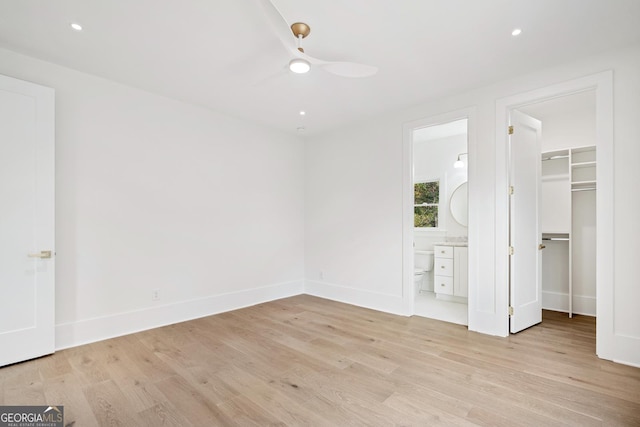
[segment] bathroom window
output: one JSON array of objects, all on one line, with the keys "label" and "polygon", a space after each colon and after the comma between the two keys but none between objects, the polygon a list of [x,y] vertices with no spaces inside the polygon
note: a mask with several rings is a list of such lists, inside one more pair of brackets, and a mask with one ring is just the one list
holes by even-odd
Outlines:
[{"label": "bathroom window", "polygon": [[414,227],[419,228],[438,228],[439,188],[439,180],[434,181],[419,182],[414,184]]}]

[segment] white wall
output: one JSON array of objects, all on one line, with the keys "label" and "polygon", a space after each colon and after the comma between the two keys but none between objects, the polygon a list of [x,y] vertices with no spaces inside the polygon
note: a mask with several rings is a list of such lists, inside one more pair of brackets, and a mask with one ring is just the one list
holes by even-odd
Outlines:
[{"label": "white wall", "polygon": [[402,271],[402,227],[398,222],[402,214],[401,171],[392,166],[402,164],[402,151],[394,144],[402,142],[402,129],[382,123],[371,122],[365,127],[357,126],[334,133],[329,137],[317,139],[305,146],[305,291],[310,294],[397,313],[402,313],[402,288],[397,285]]},{"label": "white wall", "polygon": [[640,252],[640,222],[637,217],[640,210],[640,193],[637,188],[640,181],[640,169],[637,165],[640,155],[640,100],[640,48],[630,53],[624,62],[614,68],[614,136],[615,186],[614,221],[615,225],[614,244],[615,263],[614,268],[615,281],[613,285],[613,329],[616,336],[616,346],[625,347],[624,354],[634,355],[629,357],[614,356],[617,360],[633,363],[640,367],[640,311],[637,306],[640,299],[640,281],[638,281],[638,261],[637,257]]},{"label": "white wall", "polygon": [[[539,118],[543,121],[543,128],[541,146],[542,152],[565,149],[571,147],[577,147],[592,146],[596,145],[596,128],[595,105],[591,108],[582,108],[577,110],[560,112]],[[538,118],[535,114],[534,117]]]},{"label": "white wall", "polygon": [[[478,148],[469,152],[470,214],[469,240],[470,262],[469,329],[492,334],[503,334],[507,302],[501,299],[508,284],[496,272],[497,252],[496,231],[496,205],[496,100],[609,69],[614,69],[615,153],[615,266],[615,300],[612,309],[616,336],[627,336],[627,341],[614,349],[610,357],[640,366],[640,311],[636,307],[640,297],[634,254],[640,253],[640,222],[636,220],[640,207],[640,197],[633,187],[640,181],[640,170],[635,165],[640,156],[640,130],[637,119],[640,112],[640,49],[635,47],[536,72],[525,76],[431,102],[312,138],[306,144],[306,187],[305,200],[306,220],[305,261],[307,282],[317,294],[392,312],[402,312],[397,300],[402,298],[402,167],[402,128],[405,123],[473,106],[476,112],[475,136]],[[375,183],[375,209],[366,210],[372,214],[362,215],[362,206],[369,204],[371,183]],[[317,274],[320,269],[326,269],[325,281],[320,281]],[[389,298],[373,298],[377,292],[384,292]]]},{"label": "white wall", "polygon": [[[62,348],[303,292],[303,144],[297,139],[256,125],[0,49],[0,73],[56,89],[56,347]],[[152,289],[160,290],[160,301],[151,301]]]}]

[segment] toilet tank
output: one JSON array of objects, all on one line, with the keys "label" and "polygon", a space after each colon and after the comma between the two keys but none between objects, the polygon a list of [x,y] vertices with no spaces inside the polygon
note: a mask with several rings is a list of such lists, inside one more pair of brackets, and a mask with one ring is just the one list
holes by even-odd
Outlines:
[{"label": "toilet tank", "polygon": [[420,250],[414,250],[414,267],[419,268],[425,271],[432,271],[434,262],[434,251]]}]

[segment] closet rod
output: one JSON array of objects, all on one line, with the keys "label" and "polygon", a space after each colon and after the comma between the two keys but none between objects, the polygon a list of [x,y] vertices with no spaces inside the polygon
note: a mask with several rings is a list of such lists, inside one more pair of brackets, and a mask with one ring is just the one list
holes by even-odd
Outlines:
[{"label": "closet rod", "polygon": [[568,241],[571,239],[567,238],[547,238],[543,237],[542,240],[549,241]]},{"label": "closet rod", "polygon": [[586,188],[575,188],[571,189],[572,192],[581,191],[592,191],[596,190],[596,187],[590,187]]}]

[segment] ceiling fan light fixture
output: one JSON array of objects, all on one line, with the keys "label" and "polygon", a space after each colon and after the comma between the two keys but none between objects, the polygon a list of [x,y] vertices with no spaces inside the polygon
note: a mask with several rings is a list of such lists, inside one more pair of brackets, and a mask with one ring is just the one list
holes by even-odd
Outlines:
[{"label": "ceiling fan light fixture", "polygon": [[295,58],[291,60],[289,64],[289,68],[292,72],[300,74],[307,73],[310,69],[310,63],[306,60],[302,58]]}]

